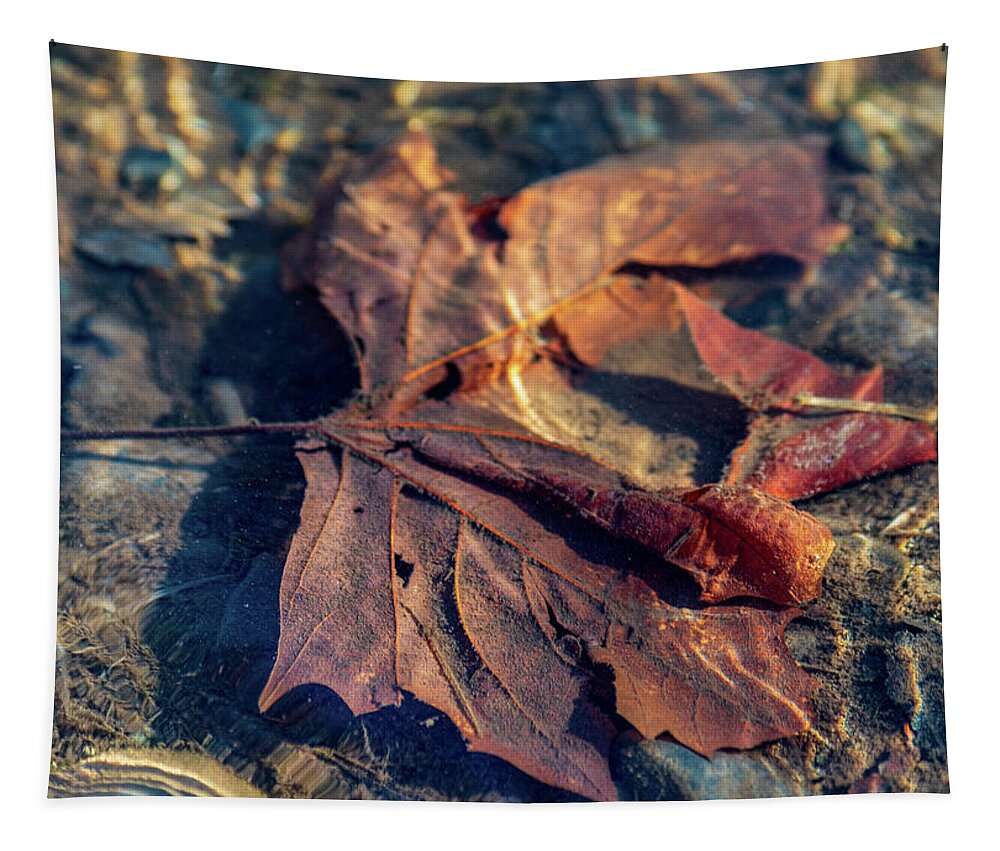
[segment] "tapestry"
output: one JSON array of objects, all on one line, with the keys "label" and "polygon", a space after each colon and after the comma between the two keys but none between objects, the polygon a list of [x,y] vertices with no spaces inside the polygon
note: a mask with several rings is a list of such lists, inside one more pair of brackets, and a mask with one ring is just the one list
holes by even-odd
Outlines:
[{"label": "tapestry", "polygon": [[666,77],[507,84],[366,79],[51,44],[61,290],[62,425],[58,610],[50,796],[155,795],[532,802],[700,799],[948,791],[942,660],[937,460],[937,295],[946,47],[818,64]]}]

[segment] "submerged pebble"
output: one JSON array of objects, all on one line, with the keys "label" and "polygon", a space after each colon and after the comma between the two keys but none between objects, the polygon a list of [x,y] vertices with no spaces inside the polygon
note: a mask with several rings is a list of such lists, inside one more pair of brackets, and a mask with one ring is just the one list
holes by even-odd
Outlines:
[{"label": "submerged pebble", "polygon": [[162,239],[114,227],[106,227],[80,232],[75,241],[75,247],[82,255],[110,267],[151,268],[166,270],[172,270],[175,266],[173,254],[169,243]]},{"label": "submerged pebble", "polygon": [[222,98],[221,103],[222,110],[236,133],[240,150],[245,153],[250,153],[262,147],[273,140],[286,126],[284,120],[255,104],[235,98]]},{"label": "submerged pebble", "polygon": [[130,147],[123,154],[119,170],[119,181],[123,188],[129,189],[141,197],[148,197],[161,188],[161,181],[171,167],[172,161],[169,152],[143,147]]},{"label": "submerged pebble", "polygon": [[873,166],[872,161],[870,140],[862,127],[856,120],[848,118],[838,122],[835,128],[832,152],[835,158],[849,167],[861,170],[871,170]]},{"label": "submerged pebble", "polygon": [[249,419],[238,389],[230,380],[222,378],[207,380],[206,385],[206,392],[211,409],[220,424],[234,425],[244,423]]},{"label": "submerged pebble", "polygon": [[798,796],[809,794],[804,780],[789,773],[783,773],[751,752],[736,753],[718,752],[709,760],[674,742],[651,740],[642,742],[629,741],[620,745],[616,754],[625,781],[630,790],[630,797],[637,800],[689,800],[732,799]]}]

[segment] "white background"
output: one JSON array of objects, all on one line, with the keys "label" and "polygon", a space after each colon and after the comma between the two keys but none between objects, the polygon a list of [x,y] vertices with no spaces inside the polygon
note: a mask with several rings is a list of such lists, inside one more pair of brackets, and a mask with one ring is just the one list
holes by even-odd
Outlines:
[{"label": "white background", "polygon": [[[4,622],[0,687],[4,838],[42,848],[56,841],[72,849],[124,846],[162,848],[384,847],[555,848],[723,847],[858,848],[983,844],[992,833],[996,761],[996,636],[1000,626],[997,543],[997,338],[998,165],[996,29],[957,2],[758,2],[605,0],[604,4],[543,4],[542,0],[419,0],[315,4],[148,0],[144,2],[29,2],[5,8],[0,99],[0,261],[3,457],[0,469],[0,557]],[[941,280],[941,464],[946,705],[952,795],[864,796],[772,801],[561,806],[442,805],[111,799],[48,802],[45,793],[51,730],[56,565],[59,384],[56,221],[48,39],[61,42],[315,72],[416,79],[535,80],[673,74],[820,61],[950,44],[946,113]]]}]

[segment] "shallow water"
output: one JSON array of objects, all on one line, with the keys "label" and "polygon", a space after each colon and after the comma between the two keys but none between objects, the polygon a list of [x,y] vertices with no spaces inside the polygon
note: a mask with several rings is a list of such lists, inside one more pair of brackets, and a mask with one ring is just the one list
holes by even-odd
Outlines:
[{"label": "shallow water", "polygon": [[[63,424],[76,429],[310,419],[344,404],[358,385],[352,357],[336,323],[309,297],[284,295],[279,287],[281,246],[308,221],[319,185],[354,159],[382,148],[415,121],[428,129],[458,184],[474,201],[510,194],[531,182],[617,153],[732,134],[748,140],[822,133],[831,146],[828,194],[832,216],[851,225],[853,237],[804,284],[768,290],[731,311],[736,320],[808,349],[847,369],[881,363],[888,369],[890,399],[909,405],[931,405],[936,397],[937,260],[943,60],[932,51],[855,64],[855,87],[840,100],[825,97],[824,72],[805,66],[696,77],[530,85],[401,84],[195,63],[54,45],[53,65],[62,291]],[[573,799],[493,757],[467,752],[458,731],[443,714],[415,700],[358,718],[331,691],[315,685],[297,690],[265,718],[255,705],[277,647],[277,596],[283,559],[296,526],[304,485],[289,439],[107,441],[63,446],[58,641],[52,764],[61,779],[85,758],[123,747],[148,752],[147,773],[165,750],[190,751],[214,759],[269,796],[545,801]],[[789,648],[819,683],[813,732],[706,762],[672,741],[641,742],[625,729],[612,750],[612,771],[623,799],[947,790],[941,658],[936,466],[923,465],[840,489],[801,505],[831,526],[838,543],[820,598],[788,629]],[[629,446],[654,438],[664,399],[653,386],[628,395],[611,373],[590,378],[592,428],[627,433]],[[719,461],[693,459],[710,476]]]}]

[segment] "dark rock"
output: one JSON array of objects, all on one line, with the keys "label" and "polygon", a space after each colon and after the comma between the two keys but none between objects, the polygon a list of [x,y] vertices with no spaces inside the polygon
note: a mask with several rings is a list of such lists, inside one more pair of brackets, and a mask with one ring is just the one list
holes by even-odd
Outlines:
[{"label": "dark rock", "polygon": [[160,182],[172,165],[172,160],[168,152],[143,147],[130,147],[123,154],[119,170],[119,181],[121,186],[132,191],[140,197],[148,197],[156,193],[160,186]]},{"label": "dark rock", "polygon": [[159,238],[114,227],[106,227],[94,230],[82,231],[75,239],[75,247],[82,255],[110,267],[153,268],[168,270],[174,269],[174,257],[168,242]]},{"label": "dark rock", "polygon": [[872,148],[869,138],[860,124],[853,119],[845,118],[838,122],[834,130],[834,142],[831,153],[835,160],[848,167],[858,170],[868,171],[873,169]]},{"label": "dark rock", "polygon": [[781,797],[807,795],[808,791],[804,781],[767,763],[761,755],[753,752],[732,753],[718,752],[709,760],[676,743],[657,740],[637,741],[624,737],[616,745],[611,755],[613,772],[623,799],[644,800],[694,800]]},{"label": "dark rock", "polygon": [[282,119],[253,103],[233,98],[223,98],[221,102],[222,109],[237,136],[239,148],[244,153],[250,153],[270,142],[286,125]]}]

